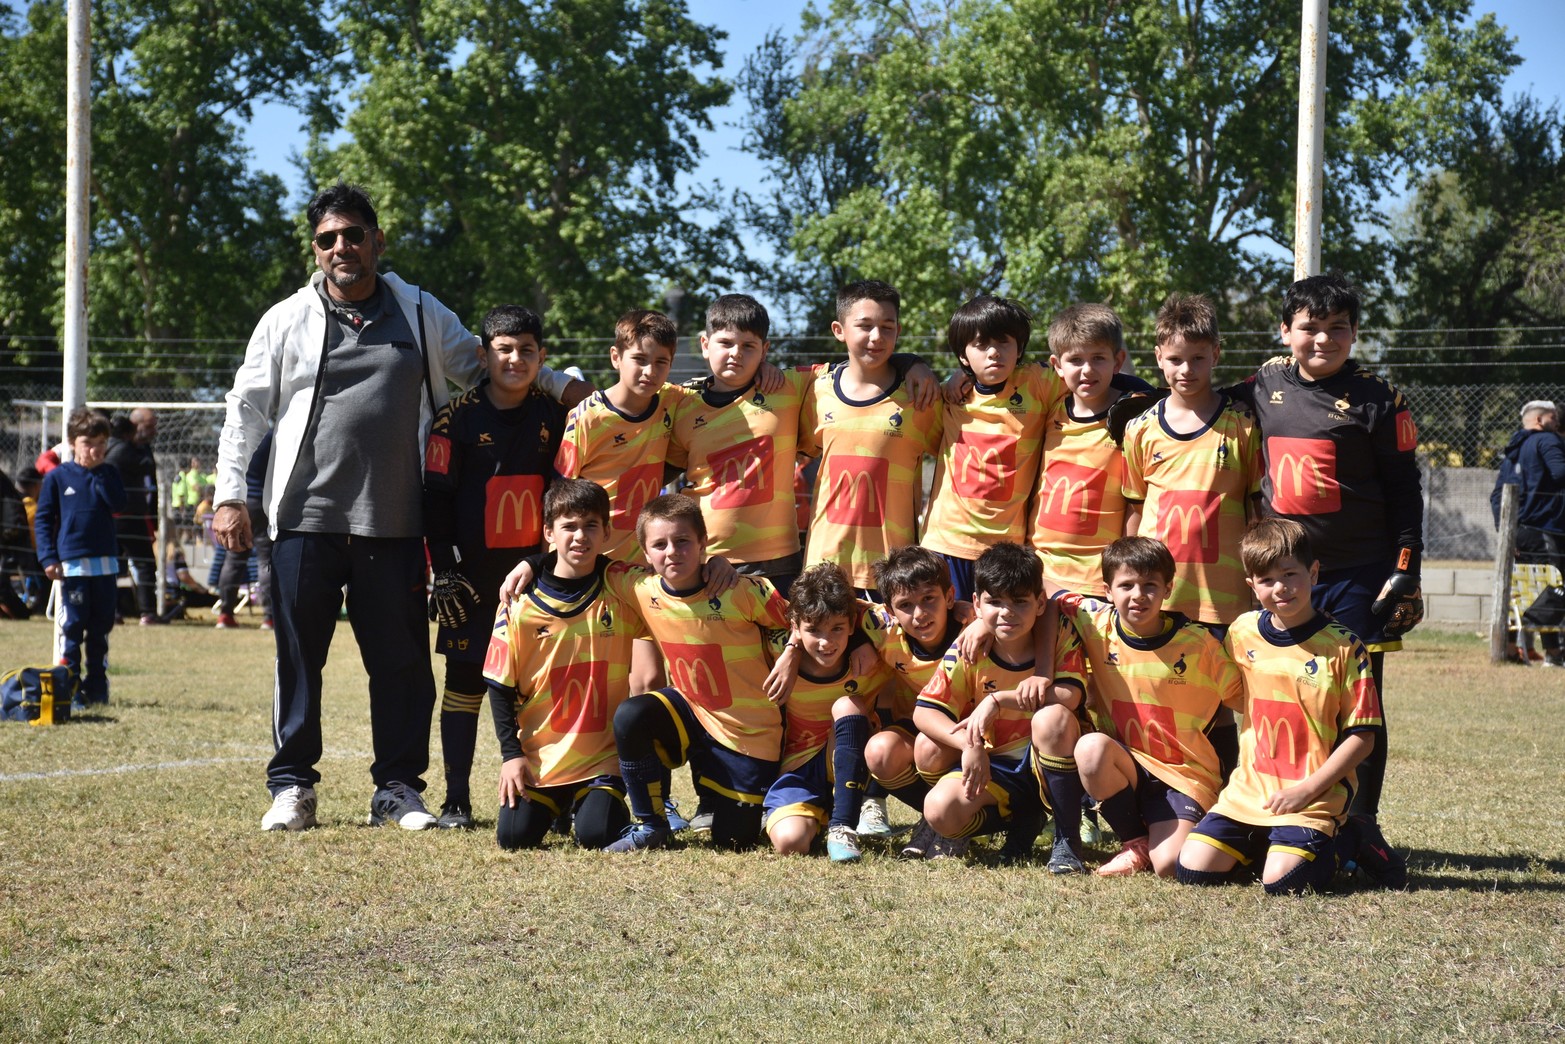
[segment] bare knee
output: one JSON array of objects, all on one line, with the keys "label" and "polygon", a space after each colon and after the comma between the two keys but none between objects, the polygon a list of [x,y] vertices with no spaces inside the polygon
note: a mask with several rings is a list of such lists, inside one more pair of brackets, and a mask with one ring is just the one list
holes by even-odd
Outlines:
[{"label": "bare knee", "polygon": [[878,733],[871,737],[865,748],[865,758],[867,766],[872,774],[883,779],[898,775],[907,769],[912,761],[912,745],[898,732],[889,730]]},{"label": "bare knee", "polygon": [[1070,756],[1080,736],[1080,726],[1074,714],[1062,706],[1049,705],[1036,712],[1032,718],[1031,728],[1033,747],[1046,754],[1062,757]]},{"label": "bare knee", "polygon": [[776,822],[768,831],[768,835],[773,844],[775,851],[780,855],[803,855],[808,854],[818,831],[818,826],[812,818],[805,816],[790,816]]},{"label": "bare knee", "polygon": [[1101,733],[1091,733],[1080,737],[1074,746],[1074,756],[1080,771],[1085,775],[1101,772],[1108,764],[1116,746],[1115,741]]}]

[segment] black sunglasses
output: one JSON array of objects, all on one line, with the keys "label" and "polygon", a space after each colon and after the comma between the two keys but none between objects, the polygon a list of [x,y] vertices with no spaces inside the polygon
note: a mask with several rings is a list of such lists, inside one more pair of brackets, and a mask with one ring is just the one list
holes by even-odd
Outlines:
[{"label": "black sunglasses", "polygon": [[317,233],[313,238],[314,243],[318,249],[325,251],[333,248],[339,235],[350,245],[357,246],[364,242],[369,230],[361,225],[351,225],[341,228]]}]

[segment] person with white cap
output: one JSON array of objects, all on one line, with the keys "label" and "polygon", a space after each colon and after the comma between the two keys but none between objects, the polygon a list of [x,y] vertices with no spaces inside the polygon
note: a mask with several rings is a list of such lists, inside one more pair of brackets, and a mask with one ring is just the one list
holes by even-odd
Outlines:
[{"label": "person with white cap", "polygon": [[[1509,483],[1518,486],[1516,549],[1518,561],[1552,564],[1565,576],[1565,439],[1559,434],[1559,412],[1554,401],[1531,400],[1521,408],[1521,428],[1513,434],[1504,451],[1500,471],[1491,500],[1498,526],[1499,500],[1503,486]],[[1565,667],[1565,631],[1542,632],[1546,665]]]}]

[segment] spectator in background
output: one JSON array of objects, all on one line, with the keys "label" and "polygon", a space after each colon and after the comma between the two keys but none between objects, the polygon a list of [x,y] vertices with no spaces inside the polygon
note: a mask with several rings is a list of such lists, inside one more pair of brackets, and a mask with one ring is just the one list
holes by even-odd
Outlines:
[{"label": "spectator in background", "polygon": [[37,467],[29,466],[20,471],[16,484],[21,494],[27,522],[27,547],[19,558],[19,568],[23,578],[23,598],[30,612],[43,612],[47,598],[47,582],[37,561],[33,533],[33,528],[42,476]]},{"label": "spectator in background", "polygon": [[114,422],[107,460],[118,470],[126,492],[126,504],[119,516],[117,525],[121,554],[128,563],[141,625],[148,626],[164,623],[157,613],[155,543],[158,518],[157,462],[152,448],[157,432],[157,419],[153,411],[139,406],[129,414],[129,429],[121,422]]},{"label": "spectator in background", "polygon": [[[1517,485],[1516,557],[1519,562],[1551,564],[1565,577],[1565,439],[1560,435],[1557,404],[1546,400],[1529,401],[1521,410],[1521,428],[1514,433],[1504,451],[1491,502],[1498,527],[1500,495],[1506,483]],[[1542,632],[1546,665],[1565,667],[1565,633],[1558,630]],[[1527,656],[1529,650],[1521,650],[1520,655]]]},{"label": "spectator in background", "polygon": [[248,564],[253,550],[257,565],[255,599],[265,607],[261,630],[274,630],[271,587],[271,543],[263,498],[265,478],[272,442],[272,432],[268,431],[253,454],[246,471],[245,507],[249,516],[252,538],[252,549],[227,552],[219,546],[217,554],[225,554],[217,583],[219,598],[216,611],[216,629],[237,629],[238,624],[234,614],[239,602],[240,589],[245,585],[248,575]]}]

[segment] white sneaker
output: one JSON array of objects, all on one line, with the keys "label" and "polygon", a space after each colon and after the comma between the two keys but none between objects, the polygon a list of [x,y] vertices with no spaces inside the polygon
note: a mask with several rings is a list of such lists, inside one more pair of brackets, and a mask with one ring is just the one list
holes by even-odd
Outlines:
[{"label": "white sneaker", "polygon": [[937,834],[934,841],[926,852],[926,860],[962,859],[968,851],[970,839],[950,839]]},{"label": "white sneaker", "polygon": [[860,816],[855,833],[861,837],[884,837],[894,832],[888,821],[886,799],[882,798],[865,798],[862,803]]},{"label": "white sneaker", "polygon": [[261,828],[265,831],[300,831],[317,825],[316,815],[317,799],[313,788],[300,785],[292,785],[275,794],[270,810],[263,816]]},{"label": "white sneaker", "polygon": [[405,830],[424,830],[436,826],[437,818],[428,811],[418,792],[403,783],[393,781],[376,790],[372,798],[368,824],[373,827],[393,822]]}]

